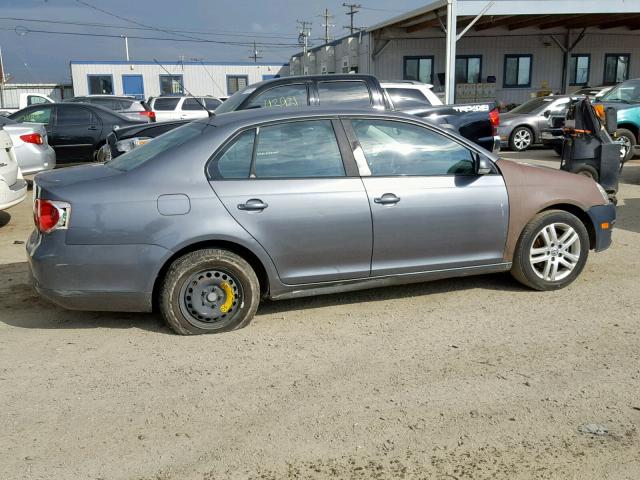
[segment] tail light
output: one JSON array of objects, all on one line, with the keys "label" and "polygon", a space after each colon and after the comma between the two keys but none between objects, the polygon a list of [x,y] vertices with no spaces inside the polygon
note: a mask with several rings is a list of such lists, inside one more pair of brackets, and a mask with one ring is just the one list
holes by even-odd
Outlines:
[{"label": "tail light", "polygon": [[28,143],[34,144],[41,145],[44,143],[43,137],[38,133],[33,133],[29,134],[21,135],[20,138],[23,142]]},{"label": "tail light", "polygon": [[154,111],[140,111],[139,113],[140,115],[148,117],[150,120],[155,121],[156,119],[156,115]]},{"label": "tail light", "polygon": [[494,137],[497,133],[497,129],[500,123],[500,119],[499,112],[498,108],[495,108],[489,112],[489,117],[493,132]]},{"label": "tail light", "polygon": [[34,222],[36,226],[41,233],[49,233],[55,230],[68,228],[70,209],[70,204],[64,202],[41,199],[35,199],[34,208]]}]

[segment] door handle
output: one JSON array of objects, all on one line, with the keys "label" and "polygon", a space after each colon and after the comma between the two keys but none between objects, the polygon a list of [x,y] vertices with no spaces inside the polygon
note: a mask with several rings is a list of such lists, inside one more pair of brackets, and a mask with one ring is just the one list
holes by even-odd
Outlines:
[{"label": "door handle", "polygon": [[379,197],[374,198],[374,203],[385,205],[388,205],[397,204],[401,199],[394,194],[392,193],[386,193]]},{"label": "door handle", "polygon": [[242,204],[238,204],[237,209],[245,211],[261,211],[267,208],[268,204],[259,199],[249,199],[246,203]]},{"label": "door handle", "polygon": [[89,130],[93,131],[97,130],[97,127],[92,125],[93,126],[89,126],[88,129]]}]

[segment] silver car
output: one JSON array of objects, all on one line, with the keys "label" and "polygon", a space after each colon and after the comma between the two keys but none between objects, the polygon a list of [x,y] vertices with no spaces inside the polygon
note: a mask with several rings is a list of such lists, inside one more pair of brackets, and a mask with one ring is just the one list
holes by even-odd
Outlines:
[{"label": "silver car", "polygon": [[413,116],[402,113],[312,108],[257,109],[223,114],[183,125],[105,164],[87,165],[38,174],[34,180],[36,229],[26,244],[33,283],[40,294],[64,307],[83,310],[151,311],[157,306],[173,331],[184,335],[234,330],[249,324],[262,298],[279,299],[510,270],[516,279],[535,290],[560,289],[576,279],[585,265],[590,250],[602,251],[610,245],[616,208],[594,181],[584,176],[502,160],[456,134]]},{"label": "silver car", "polygon": [[498,134],[500,138],[502,147],[515,151],[525,151],[533,145],[542,143],[542,130],[548,127],[547,119],[549,115],[558,115],[566,109],[571,98],[579,98],[574,95],[564,95],[560,96],[552,96],[538,97],[530,100],[508,112],[500,114],[500,124],[498,128]]},{"label": "silver car", "polygon": [[0,125],[9,135],[13,144],[16,158],[22,173],[26,175],[53,169],[56,165],[56,155],[54,150],[48,143],[48,138],[47,133],[43,124],[24,123],[20,123],[6,117],[0,116]]},{"label": "silver car", "polygon": [[118,113],[132,120],[144,120],[148,122],[155,122],[156,118],[155,114],[145,102],[132,97],[108,95],[89,95],[85,96],[80,96],[65,100],[65,102],[80,103],[86,103],[94,105],[98,105]]}]

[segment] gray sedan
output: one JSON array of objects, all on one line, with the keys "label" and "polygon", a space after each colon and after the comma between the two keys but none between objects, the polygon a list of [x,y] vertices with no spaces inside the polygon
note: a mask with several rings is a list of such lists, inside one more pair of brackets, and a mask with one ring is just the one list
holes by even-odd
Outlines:
[{"label": "gray sedan", "polygon": [[541,143],[541,134],[543,129],[548,127],[547,119],[550,114],[556,115],[561,114],[565,111],[571,98],[576,98],[575,94],[574,95],[550,96],[534,98],[506,113],[500,115],[500,123],[498,130],[502,147],[517,151],[523,151],[535,144]]},{"label": "gray sedan", "polygon": [[249,324],[262,298],[279,299],[510,270],[521,283],[538,290],[555,290],[573,282],[584,267],[590,250],[604,250],[610,245],[615,209],[602,189],[588,177],[504,161],[455,134],[410,115],[362,110],[252,109],[220,115],[183,125],[107,163],[80,166],[36,175],[34,183],[36,228],[26,244],[34,286],[42,296],[70,309],[133,311],[150,311],[157,306],[173,331],[184,335],[233,330]]},{"label": "gray sedan", "polygon": [[22,173],[26,175],[53,169],[56,165],[56,156],[55,152],[48,142],[48,137],[44,125],[40,124],[24,123],[20,123],[6,117],[0,116],[0,125],[9,135],[13,144],[16,158],[19,167]]}]

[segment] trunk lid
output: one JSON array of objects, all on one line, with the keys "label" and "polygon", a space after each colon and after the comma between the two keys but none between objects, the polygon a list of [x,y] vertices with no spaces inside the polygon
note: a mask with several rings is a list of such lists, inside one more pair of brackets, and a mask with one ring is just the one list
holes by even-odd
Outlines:
[{"label": "trunk lid", "polygon": [[15,156],[12,142],[10,136],[4,129],[0,129],[0,176],[9,186],[13,186],[17,182],[19,168]]}]

